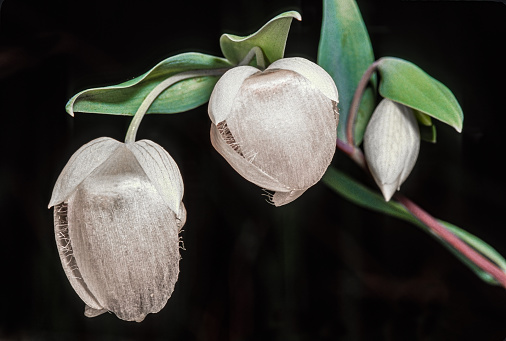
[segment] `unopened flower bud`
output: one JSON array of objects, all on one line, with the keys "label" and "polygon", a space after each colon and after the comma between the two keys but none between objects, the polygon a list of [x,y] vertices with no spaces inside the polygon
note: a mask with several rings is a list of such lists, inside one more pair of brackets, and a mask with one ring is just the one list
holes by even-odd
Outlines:
[{"label": "unopened flower bud", "polygon": [[91,318],[107,311],[114,312],[120,319],[141,322],[148,313],[156,313],[162,309],[173,292],[179,273],[179,232],[185,221],[186,213],[182,202],[183,182],[177,165],[168,153],[159,145],[149,140],[143,140],[132,143],[122,143],[110,138],[103,137],[92,141],[80,148],[71,158],[60,175],[55,185],[49,207],[54,206],[54,222],[57,247],[64,270],[73,288],[86,304],[85,315]]},{"label": "unopened flower bud", "polygon": [[387,99],[383,99],[374,111],[368,124],[364,136],[364,151],[366,160],[369,168],[386,201],[389,201],[395,192],[407,178],[414,166],[418,156],[420,144],[420,134],[417,122],[412,109],[401,104]]},{"label": "unopened flower bud", "polygon": [[215,86],[209,102],[209,115],[212,121],[211,130],[211,141],[214,147],[240,175],[264,189],[275,191],[271,201],[278,207],[294,200],[310,187],[320,180],[332,160],[336,146],[336,131],[338,120],[338,113],[337,109],[338,95],[337,89],[331,77],[319,66],[303,58],[287,58],[275,61],[265,71],[249,66],[240,66],[232,69],[225,73]]}]

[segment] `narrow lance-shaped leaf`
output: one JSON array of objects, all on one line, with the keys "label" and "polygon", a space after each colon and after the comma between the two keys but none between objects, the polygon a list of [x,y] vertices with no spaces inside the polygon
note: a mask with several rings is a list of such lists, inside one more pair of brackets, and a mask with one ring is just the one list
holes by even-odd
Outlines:
[{"label": "narrow lance-shaped leaf", "polygon": [[231,34],[223,34],[220,39],[220,45],[223,55],[232,63],[236,65],[242,61],[253,47],[260,47],[262,50],[266,59],[266,66],[279,59],[283,58],[287,38],[292,20],[294,18],[300,21],[301,17],[299,13],[295,11],[288,11],[277,16],[272,19],[256,32],[250,35],[244,37]]},{"label": "narrow lance-shaped leaf", "polygon": [[[192,70],[216,69],[232,67],[230,63],[223,58],[197,53],[185,53],[170,57],[159,63],[146,73],[126,82],[115,85],[88,89],[80,92],[71,98],[66,105],[67,112],[73,116],[75,112],[98,113],[120,115],[133,115],[145,98],[156,85],[169,77],[182,72]],[[186,111],[194,108],[207,102],[219,76],[204,76],[180,81],[166,90],[153,102],[147,113],[174,113]]]},{"label": "narrow lance-shaped leaf", "polygon": [[444,85],[430,76],[417,66],[412,63],[402,59],[390,57],[380,58],[378,66],[380,77],[379,91],[382,96],[410,107],[428,115],[453,127],[459,132],[461,132],[463,123],[463,112],[458,102],[452,92]]},{"label": "narrow lance-shaped leaf", "polygon": [[[339,104],[340,122],[337,135],[340,140],[346,140],[345,132],[347,119],[352,99],[356,88],[365,71],[374,61],[374,56],[368,33],[355,0],[323,0],[323,20],[318,52],[318,64],[324,68],[333,78],[339,91]],[[355,143],[360,145],[367,123],[375,107],[375,96],[376,78],[372,77],[372,87],[367,88],[363,95],[355,126]]]},{"label": "narrow lance-shaped leaf", "polygon": [[[322,180],[327,186],[348,200],[360,206],[379,212],[386,214],[411,223],[421,228],[432,236],[450,251],[474,272],[476,275],[489,284],[498,285],[498,283],[492,276],[475,265],[450,245],[432,233],[425,225],[415,218],[401,205],[394,201],[386,202],[381,196],[333,167],[329,167]],[[500,268],[506,271],[506,261],[496,250],[479,238],[454,225],[443,221],[437,220],[453,233],[469,245],[497,264]]]}]

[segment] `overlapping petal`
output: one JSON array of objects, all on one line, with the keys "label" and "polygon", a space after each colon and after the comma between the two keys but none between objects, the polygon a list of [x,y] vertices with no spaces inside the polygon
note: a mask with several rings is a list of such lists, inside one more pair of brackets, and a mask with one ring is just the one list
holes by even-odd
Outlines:
[{"label": "overlapping petal", "polygon": [[[290,58],[276,61],[262,72],[251,67],[238,67],[229,71],[221,78],[211,96],[209,114],[213,122],[211,129],[211,139],[214,147],[243,177],[263,188],[278,192],[273,197],[274,204],[279,206],[294,200],[310,187],[320,180],[331,161],[335,151],[336,129],[338,120],[337,105],[338,94],[332,79],[325,71],[315,64],[301,58]],[[225,118],[220,122],[216,117]]]},{"label": "overlapping petal", "polygon": [[[72,157],[59,178],[50,204],[55,204],[55,233],[58,249],[64,270],[71,284],[86,305],[85,316],[92,317],[107,311],[114,312],[119,318],[130,321],[142,321],[147,314],[157,312],[162,309],[173,292],[179,271],[179,232],[186,219],[186,212],[182,203],[183,185],[179,170],[174,161],[164,149],[153,142],[145,140],[126,145],[112,139],[102,138],[93,141],[83,147]],[[99,156],[93,157],[93,151],[98,151]]]},{"label": "overlapping petal", "polygon": [[389,201],[395,192],[408,177],[416,162],[418,156],[420,144],[420,134],[417,122],[412,109],[401,104],[387,99],[383,99],[374,111],[366,129],[364,137],[364,151],[368,166],[376,182],[380,188],[386,200]]}]

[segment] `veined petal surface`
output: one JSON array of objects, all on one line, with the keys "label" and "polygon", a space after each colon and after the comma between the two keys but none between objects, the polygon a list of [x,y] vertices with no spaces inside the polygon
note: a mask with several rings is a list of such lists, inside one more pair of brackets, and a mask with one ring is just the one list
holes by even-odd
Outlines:
[{"label": "veined petal surface", "polygon": [[233,104],[243,82],[253,74],[261,72],[260,70],[251,66],[238,66],[226,72],[217,83],[210,98],[208,108],[211,121],[215,124],[217,124],[227,119],[228,116],[231,112]]},{"label": "veined petal surface", "polygon": [[291,70],[298,73],[306,78],[328,98],[338,103],[338,90],[331,76],[322,68],[318,65],[306,59],[298,57],[291,58],[286,58],[280,59],[272,63],[266,70],[279,69]]},{"label": "veined petal surface", "polygon": [[419,150],[420,144],[420,134],[417,122],[411,109],[399,103],[394,102],[388,99],[383,99],[375,110],[367,127],[364,136],[364,152],[370,170],[376,182],[380,188],[387,202],[406,179],[415,165]]},{"label": "veined petal surface", "polygon": [[149,313],[154,313],[163,308],[173,291],[179,272],[179,247],[178,228],[175,213],[170,209],[148,177],[130,149],[124,145],[116,153],[92,172],[78,187],[68,200],[68,229],[76,263],[83,280],[102,308],[112,311],[121,319],[140,322]]},{"label": "veined petal surface", "polygon": [[332,101],[310,83],[308,79],[295,72],[287,70],[273,70],[253,75],[245,80],[235,101],[231,115],[227,119],[227,125],[237,144],[247,160],[291,190],[307,189],[319,180],[332,160],[335,150],[337,116]]},{"label": "veined petal surface", "polygon": [[154,142],[149,140],[142,140],[126,144],[127,148],[132,152],[150,181],[171,210],[179,215],[181,205],[184,191],[183,180],[179,169],[176,163],[166,150],[162,147]]},{"label": "veined petal surface", "polygon": [[106,137],[102,137],[91,141],[83,146],[77,151],[72,156],[57,179],[48,208],[65,201],[70,195],[84,179],[111,156],[122,143],[111,138]]},{"label": "veined petal surface", "polygon": [[212,145],[240,175],[258,186],[269,190],[286,192],[291,190],[268,174],[267,174],[255,165],[253,164],[242,155],[232,148],[224,139],[215,125],[212,125],[210,135]]}]

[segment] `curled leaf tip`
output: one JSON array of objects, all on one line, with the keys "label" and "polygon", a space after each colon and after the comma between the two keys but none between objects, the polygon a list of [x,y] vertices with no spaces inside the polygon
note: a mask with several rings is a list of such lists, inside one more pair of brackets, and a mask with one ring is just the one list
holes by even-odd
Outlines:
[{"label": "curled leaf tip", "polygon": [[74,96],[68,101],[65,107],[66,112],[71,116],[74,117],[73,105],[75,100],[76,96]]},{"label": "curled leaf tip", "polygon": [[285,12],[283,16],[291,16],[297,20],[300,21],[302,21],[302,18],[300,13],[296,11],[287,11],[289,12]]},{"label": "curled leaf tip", "polygon": [[260,47],[264,53],[268,63],[269,64],[279,59],[283,58],[287,37],[293,17],[299,21],[303,20],[297,11],[288,11],[278,15],[270,20],[254,33],[247,36],[240,36],[226,33],[221,36],[220,41],[220,46],[223,54],[231,63],[236,65],[240,63],[252,48],[256,47]]}]

